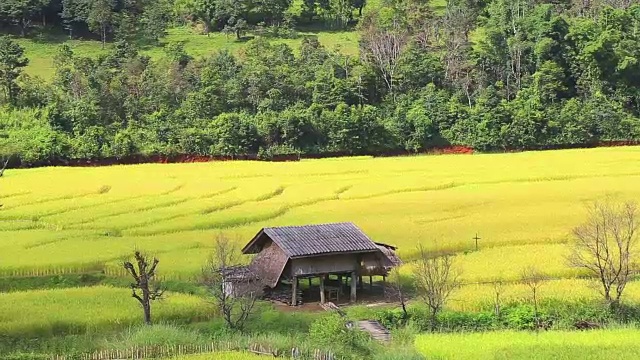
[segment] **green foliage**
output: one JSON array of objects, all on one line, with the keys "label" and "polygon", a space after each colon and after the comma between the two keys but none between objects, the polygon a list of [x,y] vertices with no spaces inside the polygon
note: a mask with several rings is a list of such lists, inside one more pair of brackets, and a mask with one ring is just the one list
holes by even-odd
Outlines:
[{"label": "green foliage", "polygon": [[[639,310],[636,305],[626,305],[618,309],[612,309],[605,304],[588,300],[568,301],[555,299],[542,301],[539,305],[538,314],[538,324],[552,329],[567,330],[575,329],[578,323],[589,323],[601,326],[624,323],[634,323]],[[516,330],[536,330],[536,321],[533,304],[518,302],[512,302],[501,306],[501,311],[498,317],[492,309],[477,312],[444,311],[438,315],[436,331],[453,332],[476,332],[491,331],[503,329]],[[429,313],[425,306],[412,304],[409,308],[409,319],[404,319],[401,309],[397,308],[381,310],[375,313],[375,318],[387,328],[400,332],[401,337],[410,337],[412,333],[432,330]]]},{"label": "green foliage", "polygon": [[6,36],[0,36],[0,87],[3,89],[5,101],[12,105],[16,103],[17,96],[20,89],[17,81],[24,67],[29,63],[28,59],[24,57],[24,49],[19,45]]},{"label": "green foliage", "polygon": [[[371,3],[361,19],[364,1],[256,1],[201,0],[114,2],[110,0],[62,0],[60,18],[34,1],[14,0],[3,2],[4,22],[14,23],[19,14],[31,23],[41,13],[63,21],[71,36],[93,30],[105,41],[115,39],[113,45],[98,56],[84,57],[65,44],[53,58],[56,76],[51,84],[20,75],[25,65],[24,50],[9,38],[3,38],[0,53],[0,86],[4,88],[6,101],[19,110],[13,115],[28,119],[29,126],[3,120],[2,132],[20,144],[18,155],[24,164],[40,164],[68,159],[187,154],[237,156],[249,154],[267,158],[286,153],[315,154],[345,154],[418,153],[431,148],[461,145],[483,151],[532,149],[594,145],[604,142],[640,141],[640,69],[639,6],[583,9],[588,18],[549,4],[523,3],[516,6],[507,0],[450,2],[443,12],[436,4],[413,1]],[[169,41],[159,56],[146,46],[160,40],[171,20],[186,24],[204,24],[206,32],[225,31],[245,40],[246,32],[253,30],[257,38],[245,42],[240,53],[196,51],[206,57],[195,58],[193,46],[181,41]],[[345,28],[358,21],[362,52],[359,57],[323,47],[318,40],[323,34],[303,39],[298,49],[285,40],[270,41],[266,38],[290,30],[293,19],[308,24],[320,22],[328,27]]]},{"label": "green foliage", "polygon": [[362,356],[369,353],[369,342],[368,335],[355,328],[352,323],[337,314],[332,314],[318,319],[311,324],[309,331],[309,337],[312,342],[323,348],[330,348],[338,354],[349,354]]},{"label": "green foliage", "polygon": [[0,4],[0,21],[5,21],[17,25],[20,29],[21,35],[24,36],[31,20],[33,16],[43,11],[46,6],[49,5],[50,0],[3,0]]}]

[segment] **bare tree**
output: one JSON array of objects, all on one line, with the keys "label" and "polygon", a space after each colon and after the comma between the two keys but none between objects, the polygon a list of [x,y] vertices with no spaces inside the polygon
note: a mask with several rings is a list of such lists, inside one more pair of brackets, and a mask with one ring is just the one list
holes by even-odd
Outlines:
[{"label": "bare tree", "polygon": [[503,294],[504,288],[504,281],[498,278],[493,281],[492,282],[493,289],[494,295],[494,311],[497,318],[501,317],[501,303],[502,305],[501,295]]},{"label": "bare tree", "polygon": [[403,321],[406,321],[408,318],[408,313],[406,308],[406,304],[408,299],[408,294],[409,290],[406,283],[403,279],[398,268],[395,268],[390,271],[388,275],[384,290],[386,298],[390,301],[399,302],[401,306],[403,313]]},{"label": "bare tree", "polygon": [[435,329],[436,322],[438,313],[440,312],[453,291],[460,286],[459,274],[453,267],[453,256],[446,255],[431,257],[423,246],[419,246],[419,257],[414,268],[414,274],[418,295],[424,299],[429,307],[430,311],[432,329]]},{"label": "bare tree", "polygon": [[463,91],[468,101],[469,106],[471,107],[474,76],[472,76],[473,66],[469,60],[470,54],[471,44],[469,40],[469,35],[474,27],[474,22],[477,17],[478,7],[474,5],[476,1],[448,1],[446,6],[444,15],[441,20],[443,48],[443,60],[445,71],[445,79],[452,87]]},{"label": "bare tree", "polygon": [[609,199],[602,202],[595,202],[589,206],[587,221],[573,230],[575,241],[571,243],[572,250],[569,260],[571,266],[585,269],[598,278],[600,286],[600,291],[606,301],[611,305],[617,305],[631,276],[638,267],[634,260],[638,239],[637,233],[638,227],[638,217],[637,204],[633,202],[616,203]]},{"label": "bare tree", "polygon": [[535,326],[537,330],[540,326],[538,307],[538,301],[539,289],[544,283],[547,279],[547,277],[539,271],[540,270],[532,266],[525,268],[522,272],[521,277],[521,281],[531,290],[532,296],[532,300],[534,307],[534,314]]},{"label": "bare tree", "polygon": [[[0,172],[0,177],[2,177],[3,176],[6,169],[10,160],[10,156],[8,157],[5,158],[7,159],[1,159],[0,157],[0,167],[1,165]],[[4,160],[4,162],[1,161]]]},{"label": "bare tree", "polygon": [[203,282],[209,288],[214,304],[230,329],[242,331],[246,322],[252,313],[256,302],[262,291],[263,287],[257,276],[247,266],[240,266],[240,252],[235,243],[220,233],[215,240],[214,251],[203,270]]},{"label": "bare tree", "polygon": [[367,25],[363,27],[361,44],[364,58],[373,65],[380,73],[393,99],[395,99],[396,75],[400,59],[409,42],[410,37],[406,29],[402,29],[399,23],[394,21],[391,29],[384,29],[378,26],[374,21],[370,21]]},{"label": "bare tree", "polygon": [[0,134],[0,177],[2,177],[11,159],[17,152],[17,150],[15,146],[9,143],[5,139],[9,137],[5,134]]},{"label": "bare tree", "polygon": [[[135,264],[129,261],[125,261],[123,265],[129,274],[133,277],[134,281],[130,286],[132,291],[132,297],[138,300],[143,308],[144,316],[144,320],[146,324],[151,325],[151,301],[157,300],[162,298],[164,291],[156,281],[156,271],[159,260],[154,257],[151,265],[149,265],[149,259],[139,251],[135,251],[134,256],[135,260]],[[138,294],[138,289],[142,293]]]}]

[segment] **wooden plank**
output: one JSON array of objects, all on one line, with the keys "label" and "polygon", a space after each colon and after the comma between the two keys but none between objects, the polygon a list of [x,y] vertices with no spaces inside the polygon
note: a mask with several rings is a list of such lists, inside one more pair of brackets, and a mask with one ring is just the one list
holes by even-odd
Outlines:
[{"label": "wooden plank", "polygon": [[325,303],[325,293],[324,284],[325,278],[324,276],[320,276],[320,303],[323,304]]},{"label": "wooden plank", "polygon": [[363,321],[359,321],[357,324],[361,330],[369,333],[373,339],[379,341],[383,342],[387,342],[391,340],[390,332],[383,326],[377,321],[371,320],[367,320]]}]

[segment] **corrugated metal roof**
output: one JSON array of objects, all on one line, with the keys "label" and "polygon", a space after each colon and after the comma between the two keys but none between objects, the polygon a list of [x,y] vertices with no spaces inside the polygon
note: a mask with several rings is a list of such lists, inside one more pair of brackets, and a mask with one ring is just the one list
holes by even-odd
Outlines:
[{"label": "corrugated metal roof", "polygon": [[315,255],[327,253],[350,252],[363,252],[378,251],[379,249],[373,241],[353,223],[334,223],[329,224],[277,227],[264,228],[263,232],[270,238],[288,255],[292,257]]}]

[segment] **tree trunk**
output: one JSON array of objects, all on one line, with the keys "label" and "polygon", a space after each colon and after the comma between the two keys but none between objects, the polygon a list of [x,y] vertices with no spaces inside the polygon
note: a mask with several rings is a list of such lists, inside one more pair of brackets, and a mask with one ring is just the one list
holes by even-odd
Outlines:
[{"label": "tree trunk", "polygon": [[143,305],[144,317],[145,324],[150,325],[152,325],[151,316],[150,304],[148,303],[147,303]]},{"label": "tree trunk", "polygon": [[143,288],[142,290],[143,294],[143,305],[142,303],[144,314],[144,318],[145,324],[150,325],[152,324],[151,315],[150,298],[150,294],[148,288],[147,289]]},{"label": "tree trunk", "polygon": [[408,319],[408,313],[406,307],[406,303],[403,296],[401,294],[401,305],[403,313],[403,323],[407,323],[406,322]]},{"label": "tree trunk", "polygon": [[10,158],[10,157],[5,161],[4,162],[3,166],[0,170],[0,177],[2,177],[8,165]]},{"label": "tree trunk", "polygon": [[430,321],[431,331],[435,331],[436,329],[437,317],[438,309],[432,309],[431,313],[431,317]]},{"label": "tree trunk", "polygon": [[106,43],[106,25],[103,25],[102,28],[102,49],[105,49]]}]

